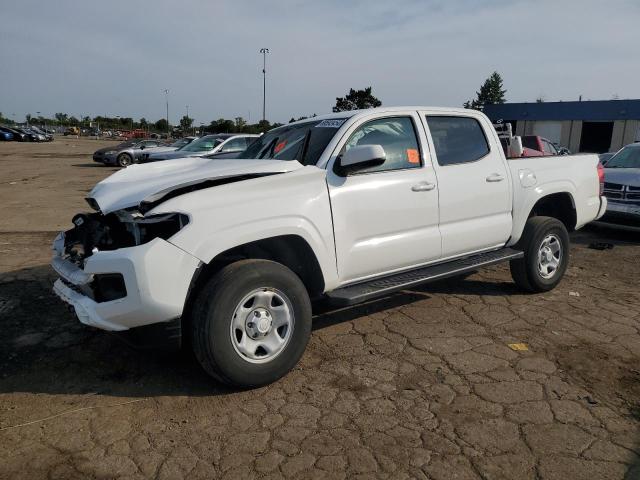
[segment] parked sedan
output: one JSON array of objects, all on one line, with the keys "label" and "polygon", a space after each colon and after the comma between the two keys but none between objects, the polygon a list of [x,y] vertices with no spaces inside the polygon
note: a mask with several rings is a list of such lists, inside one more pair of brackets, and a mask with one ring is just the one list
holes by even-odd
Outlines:
[{"label": "parked sedan", "polygon": [[155,147],[151,149],[146,149],[144,153],[142,153],[139,163],[145,163],[146,161],[152,153],[160,153],[171,152],[179,150],[185,147],[198,138],[194,136],[187,137],[181,138],[169,145],[163,146]]},{"label": "parked sedan", "polygon": [[36,126],[30,126],[29,129],[33,132],[44,137],[46,141],[52,141],[54,140],[54,136],[52,134],[48,133],[42,129],[41,129]]},{"label": "parked sedan", "polygon": [[13,133],[7,130],[0,128],[0,141],[10,141],[14,139],[14,137]]},{"label": "parked sedan", "polygon": [[242,152],[260,135],[240,134],[215,134],[204,136],[192,142],[188,145],[174,152],[158,153],[151,153],[148,158],[142,160],[142,163],[189,157],[200,157],[217,153],[223,153]]},{"label": "parked sedan", "polygon": [[97,150],[93,155],[93,160],[100,163],[120,166],[125,167],[139,160],[144,152],[148,149],[151,149],[167,145],[163,142],[159,140],[142,139],[138,138],[127,141],[112,147],[107,147]]},{"label": "parked sedan", "polygon": [[13,136],[12,140],[22,142],[30,141],[30,138],[24,133],[20,132],[14,128],[6,127],[2,126],[4,127],[0,127],[0,131],[9,133]]},{"label": "parked sedan", "polygon": [[640,142],[626,146],[619,151],[606,163],[605,174],[604,193],[608,200],[607,210],[601,222],[636,227],[640,227]]}]

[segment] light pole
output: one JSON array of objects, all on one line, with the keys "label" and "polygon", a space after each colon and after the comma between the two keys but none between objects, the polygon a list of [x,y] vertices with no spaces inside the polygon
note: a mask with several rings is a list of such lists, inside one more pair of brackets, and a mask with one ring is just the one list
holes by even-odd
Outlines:
[{"label": "light pole", "polygon": [[166,102],[166,111],[167,131],[167,138],[168,140],[170,136],[169,133],[170,126],[169,125],[169,110],[168,95],[169,91],[168,89],[164,89],[165,96]]},{"label": "light pole", "polygon": [[263,123],[266,119],[266,56],[269,52],[269,48],[261,48],[259,52],[263,54],[263,71],[262,69],[263,75]]}]

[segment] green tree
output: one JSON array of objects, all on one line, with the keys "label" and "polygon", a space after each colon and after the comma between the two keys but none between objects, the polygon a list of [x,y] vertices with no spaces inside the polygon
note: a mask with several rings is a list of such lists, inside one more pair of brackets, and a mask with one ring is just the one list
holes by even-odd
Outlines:
[{"label": "green tree", "polygon": [[166,119],[163,118],[155,122],[154,125],[155,129],[161,132],[166,132],[168,128],[168,124]]},{"label": "green tree", "polygon": [[59,112],[55,114],[55,117],[58,123],[62,125],[66,124],[68,121],[68,115],[64,113],[60,112]]},{"label": "green tree", "polygon": [[476,98],[463,104],[464,108],[469,108],[471,109],[482,110],[486,104],[501,104],[505,103],[505,95],[506,91],[503,87],[503,80],[501,76],[498,72],[494,71],[485,81],[478,92],[476,92]]},{"label": "green tree", "polygon": [[333,112],[337,112],[362,109],[365,109],[382,106],[381,101],[372,94],[372,87],[370,86],[362,90],[355,90],[351,88],[348,94],[344,97],[336,97],[336,104],[333,108]]},{"label": "green tree", "polygon": [[147,122],[146,118],[142,117],[139,122],[141,128],[145,129],[148,128],[148,120]]},{"label": "green tree", "polygon": [[186,132],[190,129],[193,123],[193,119],[189,117],[185,114],[180,120],[179,125],[182,131]]},{"label": "green tree", "polygon": [[247,125],[247,123],[244,119],[243,117],[235,117],[235,130],[238,134],[239,133],[243,132]]}]

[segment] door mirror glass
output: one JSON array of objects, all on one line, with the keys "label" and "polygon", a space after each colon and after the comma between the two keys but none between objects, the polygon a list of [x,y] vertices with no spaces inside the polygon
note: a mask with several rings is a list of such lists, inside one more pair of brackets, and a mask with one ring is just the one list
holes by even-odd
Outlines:
[{"label": "door mirror glass", "polygon": [[340,166],[353,168],[362,167],[368,167],[383,164],[386,159],[386,154],[384,148],[380,145],[377,144],[373,145],[360,145],[352,147],[343,154],[340,159]]}]

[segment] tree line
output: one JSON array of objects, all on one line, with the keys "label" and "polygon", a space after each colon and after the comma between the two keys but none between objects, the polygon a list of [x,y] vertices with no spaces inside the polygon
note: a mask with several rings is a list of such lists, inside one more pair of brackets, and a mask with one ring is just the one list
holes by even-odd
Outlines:
[{"label": "tree line", "polygon": [[[150,121],[143,117],[136,121],[133,117],[86,116],[78,117],[59,112],[51,118],[26,114],[26,121],[31,124],[67,127],[72,126],[88,127],[92,125],[103,130],[118,130],[141,129],[163,133],[167,131],[169,126],[164,118],[154,121]],[[232,120],[223,118],[213,120],[208,124],[194,125],[194,119],[184,115],[173,129],[185,134],[197,131],[204,133],[262,133],[283,124],[277,123],[271,123],[267,120],[249,124],[243,117],[236,117]],[[505,95],[506,91],[503,87],[503,80],[498,72],[493,72],[481,86],[474,99],[467,101],[462,105],[466,108],[481,110],[488,104],[500,104],[505,102]],[[333,112],[337,112],[378,107],[382,105],[382,101],[373,95],[372,86],[357,90],[352,88],[344,97],[337,97]],[[0,124],[10,125],[16,123],[13,119],[7,118],[0,111]],[[289,123],[315,117],[315,112],[313,115],[290,119]]]}]

